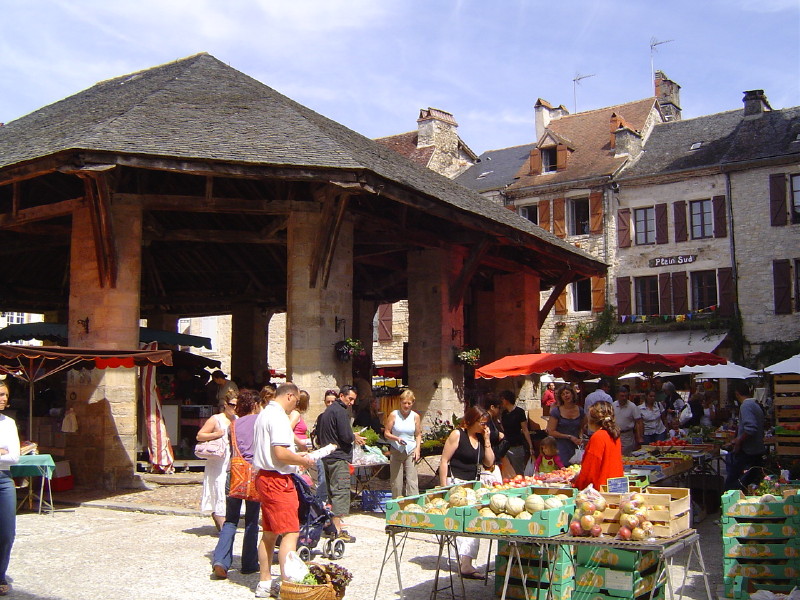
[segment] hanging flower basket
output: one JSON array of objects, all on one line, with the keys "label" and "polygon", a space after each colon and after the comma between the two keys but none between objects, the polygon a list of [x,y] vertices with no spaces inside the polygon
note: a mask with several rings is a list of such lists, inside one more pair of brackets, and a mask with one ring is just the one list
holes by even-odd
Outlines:
[{"label": "hanging flower basket", "polygon": [[474,367],[477,366],[480,359],[480,348],[471,348],[465,347],[456,352],[455,358],[456,362],[462,364]]},{"label": "hanging flower basket", "polygon": [[363,344],[360,340],[352,338],[347,338],[347,339],[337,342],[334,346],[335,351],[340,361],[345,362],[349,362],[355,355],[359,355],[364,352]]}]

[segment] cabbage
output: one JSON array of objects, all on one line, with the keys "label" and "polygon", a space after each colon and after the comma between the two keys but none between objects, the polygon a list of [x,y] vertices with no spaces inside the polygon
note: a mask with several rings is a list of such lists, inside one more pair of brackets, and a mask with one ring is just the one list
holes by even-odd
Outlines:
[{"label": "cabbage", "polygon": [[493,494],[490,498],[489,507],[497,514],[502,513],[505,509],[507,503],[508,497],[502,494]]}]

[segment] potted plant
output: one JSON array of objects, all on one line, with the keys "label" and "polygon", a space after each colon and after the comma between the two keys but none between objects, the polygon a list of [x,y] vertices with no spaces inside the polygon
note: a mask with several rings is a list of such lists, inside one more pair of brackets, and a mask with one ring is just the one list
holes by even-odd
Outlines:
[{"label": "potted plant", "polygon": [[455,356],[456,362],[473,367],[477,366],[480,359],[480,348],[475,348],[464,347],[457,351]]},{"label": "potted plant", "polygon": [[364,350],[363,343],[359,340],[355,338],[347,338],[336,343],[334,346],[335,351],[340,361],[347,362],[351,360],[354,355],[360,355]]}]

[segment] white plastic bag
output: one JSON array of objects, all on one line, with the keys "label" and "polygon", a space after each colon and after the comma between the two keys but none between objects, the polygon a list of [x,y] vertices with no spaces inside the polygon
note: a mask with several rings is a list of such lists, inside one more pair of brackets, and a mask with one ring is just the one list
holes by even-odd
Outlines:
[{"label": "white plastic bag", "polygon": [[492,470],[488,470],[484,469],[480,471],[479,480],[485,485],[491,486],[495,483],[502,483],[502,477],[500,467],[496,465]]},{"label": "white plastic bag", "polygon": [[686,404],[683,408],[680,413],[679,420],[680,425],[685,425],[690,421],[692,417],[692,412],[690,404]]},{"label": "white plastic bag", "polygon": [[533,476],[535,473],[535,460],[532,455],[528,460],[525,467],[523,472],[524,476]]},{"label": "white plastic bag", "polygon": [[305,577],[309,574],[309,570],[307,566],[295,551],[290,551],[287,555],[284,570],[286,576],[290,581],[298,583],[303,581]]},{"label": "white plastic bag", "polygon": [[584,450],[583,446],[578,446],[575,451],[569,462],[571,464],[581,464],[584,454]]}]

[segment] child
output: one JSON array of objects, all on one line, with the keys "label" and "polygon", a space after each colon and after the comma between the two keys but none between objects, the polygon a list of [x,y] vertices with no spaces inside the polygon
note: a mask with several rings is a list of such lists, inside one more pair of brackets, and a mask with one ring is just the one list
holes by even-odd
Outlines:
[{"label": "child", "polygon": [[559,457],[557,445],[555,438],[548,436],[541,441],[540,452],[535,462],[534,469],[536,473],[549,473],[565,467]]},{"label": "child", "polygon": [[668,439],[685,437],[688,433],[686,429],[681,428],[678,418],[672,417],[669,422]]}]

